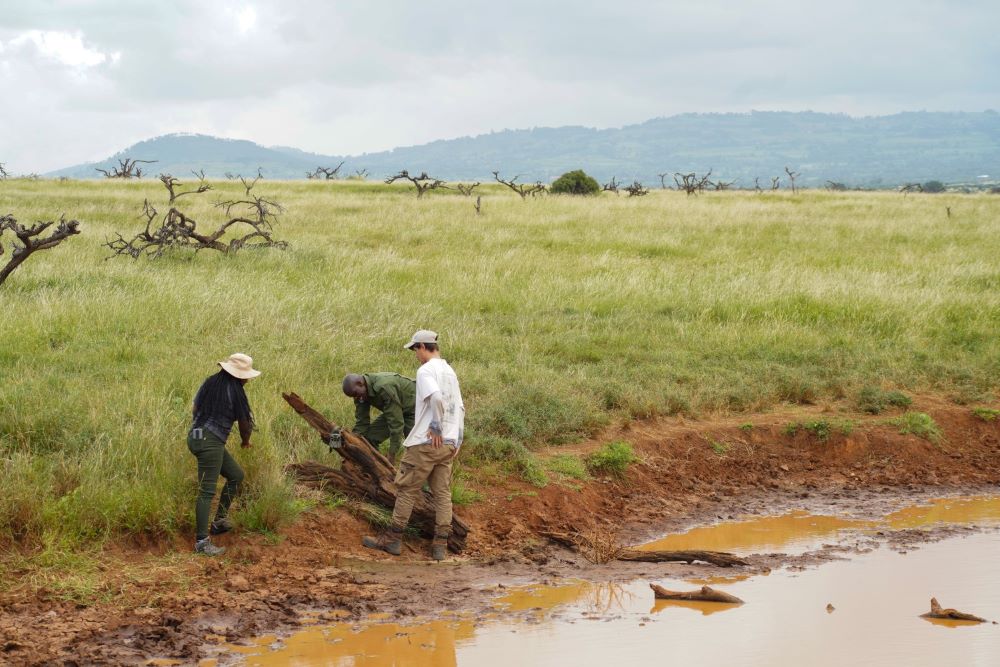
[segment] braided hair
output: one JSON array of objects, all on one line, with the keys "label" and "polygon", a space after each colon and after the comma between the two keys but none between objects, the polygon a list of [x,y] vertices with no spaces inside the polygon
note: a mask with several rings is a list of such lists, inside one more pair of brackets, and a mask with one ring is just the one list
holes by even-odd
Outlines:
[{"label": "braided hair", "polygon": [[195,396],[194,403],[195,408],[194,427],[202,426],[209,418],[219,414],[226,415],[231,408],[236,421],[248,421],[253,429],[255,421],[242,383],[223,369],[205,380]]}]

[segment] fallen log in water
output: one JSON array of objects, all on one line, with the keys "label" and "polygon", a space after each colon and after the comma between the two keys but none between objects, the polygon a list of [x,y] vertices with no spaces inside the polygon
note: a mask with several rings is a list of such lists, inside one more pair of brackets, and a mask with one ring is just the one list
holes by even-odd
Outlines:
[{"label": "fallen log in water", "polygon": [[986,619],[949,608],[942,608],[935,597],[930,599],[931,611],[920,616],[924,618],[960,620],[978,622],[987,622]]},{"label": "fallen log in water", "polygon": [[653,590],[656,599],[688,601],[696,601],[735,604],[744,604],[743,600],[730,594],[705,586],[700,589],[693,591],[681,592],[668,590],[656,584],[649,583],[649,587]]},{"label": "fallen log in water", "polygon": [[748,562],[730,553],[724,552],[691,550],[681,551],[650,551],[634,549],[626,549],[617,556],[617,560],[637,562],[685,562],[690,564],[696,561],[704,562],[723,567],[742,566],[749,565]]},{"label": "fallen log in water", "polygon": [[[365,439],[347,430],[341,430],[341,447],[333,449],[343,458],[341,470],[313,461],[288,465],[286,469],[300,481],[320,488],[336,490],[351,496],[360,497],[391,509],[397,496],[394,481],[396,470],[387,458]],[[316,430],[322,435],[327,436],[340,428],[310,406],[295,393],[282,394],[287,403]],[[435,517],[431,494],[424,490],[415,504],[411,518],[411,524],[417,527],[425,537],[433,537]],[[448,543],[451,552],[460,553],[464,547],[469,528],[458,516],[453,514],[452,533]]]}]

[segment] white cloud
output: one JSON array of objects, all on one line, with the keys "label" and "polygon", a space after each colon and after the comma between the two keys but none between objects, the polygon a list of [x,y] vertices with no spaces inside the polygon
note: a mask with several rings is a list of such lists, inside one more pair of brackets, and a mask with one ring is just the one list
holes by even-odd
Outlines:
[{"label": "white cloud", "polygon": [[236,23],[238,31],[241,35],[245,35],[250,32],[255,28],[257,21],[257,14],[255,8],[248,6],[241,9],[236,12]]},{"label": "white cloud", "polygon": [[16,49],[32,46],[40,56],[66,66],[73,67],[88,68],[107,63],[117,62],[120,58],[120,53],[106,53],[85,44],[81,32],[29,30],[10,40],[9,44]]}]

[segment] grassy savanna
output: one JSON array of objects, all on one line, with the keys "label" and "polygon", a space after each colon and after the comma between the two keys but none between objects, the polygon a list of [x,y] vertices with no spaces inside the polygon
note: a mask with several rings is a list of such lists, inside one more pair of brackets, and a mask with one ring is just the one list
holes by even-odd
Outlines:
[{"label": "grassy savanna", "polygon": [[[468,451],[462,458],[467,480],[485,467],[523,473],[544,484],[544,469],[531,459],[532,447],[578,440],[611,421],[661,414],[757,411],[779,403],[856,396],[865,386],[936,392],[959,401],[989,401],[1000,374],[1000,197],[877,193],[709,193],[699,197],[655,191],[648,197],[551,197],[525,201],[495,187],[483,190],[483,216],[476,216],[470,198],[436,191],[417,201],[411,189],[377,184],[261,181],[256,190],[287,207],[275,235],[291,243],[287,251],[178,253],[158,260],[112,258],[101,244],[119,230],[126,236],[141,228],[137,215],[144,197],[167,209],[160,182],[64,182],[14,180],[0,183],[0,210],[27,222],[66,215],[82,221],[82,234],[27,261],[0,289],[0,542],[55,546],[102,542],[120,534],[190,531],[195,482],[194,462],[184,442],[193,393],[219,360],[236,350],[251,354],[264,375],[247,386],[259,427],[252,450],[236,453],[249,474],[240,517],[245,527],[272,528],[293,515],[298,505],[281,467],[296,458],[332,459],[303,421],[283,403],[280,391],[294,390],[340,423],[351,424],[352,406],[339,389],[345,372],[383,370],[414,374],[414,359],[400,347],[417,327],[440,331],[445,355],[460,375],[468,409]],[[178,206],[206,224],[218,217],[213,201],[243,193],[238,184],[219,182],[204,196],[180,198]]]}]

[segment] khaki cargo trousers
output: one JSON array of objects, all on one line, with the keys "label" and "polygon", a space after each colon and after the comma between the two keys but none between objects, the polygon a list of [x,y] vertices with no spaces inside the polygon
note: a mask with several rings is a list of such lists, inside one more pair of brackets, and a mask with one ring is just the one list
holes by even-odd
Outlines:
[{"label": "khaki cargo trousers", "polygon": [[455,448],[445,443],[435,448],[431,443],[404,447],[404,453],[394,482],[396,487],[397,496],[392,517],[392,527],[401,530],[405,528],[409,520],[415,503],[419,497],[424,483],[428,482],[432,493],[435,512],[435,527],[450,528],[452,520],[451,478],[452,472],[452,462]]}]

